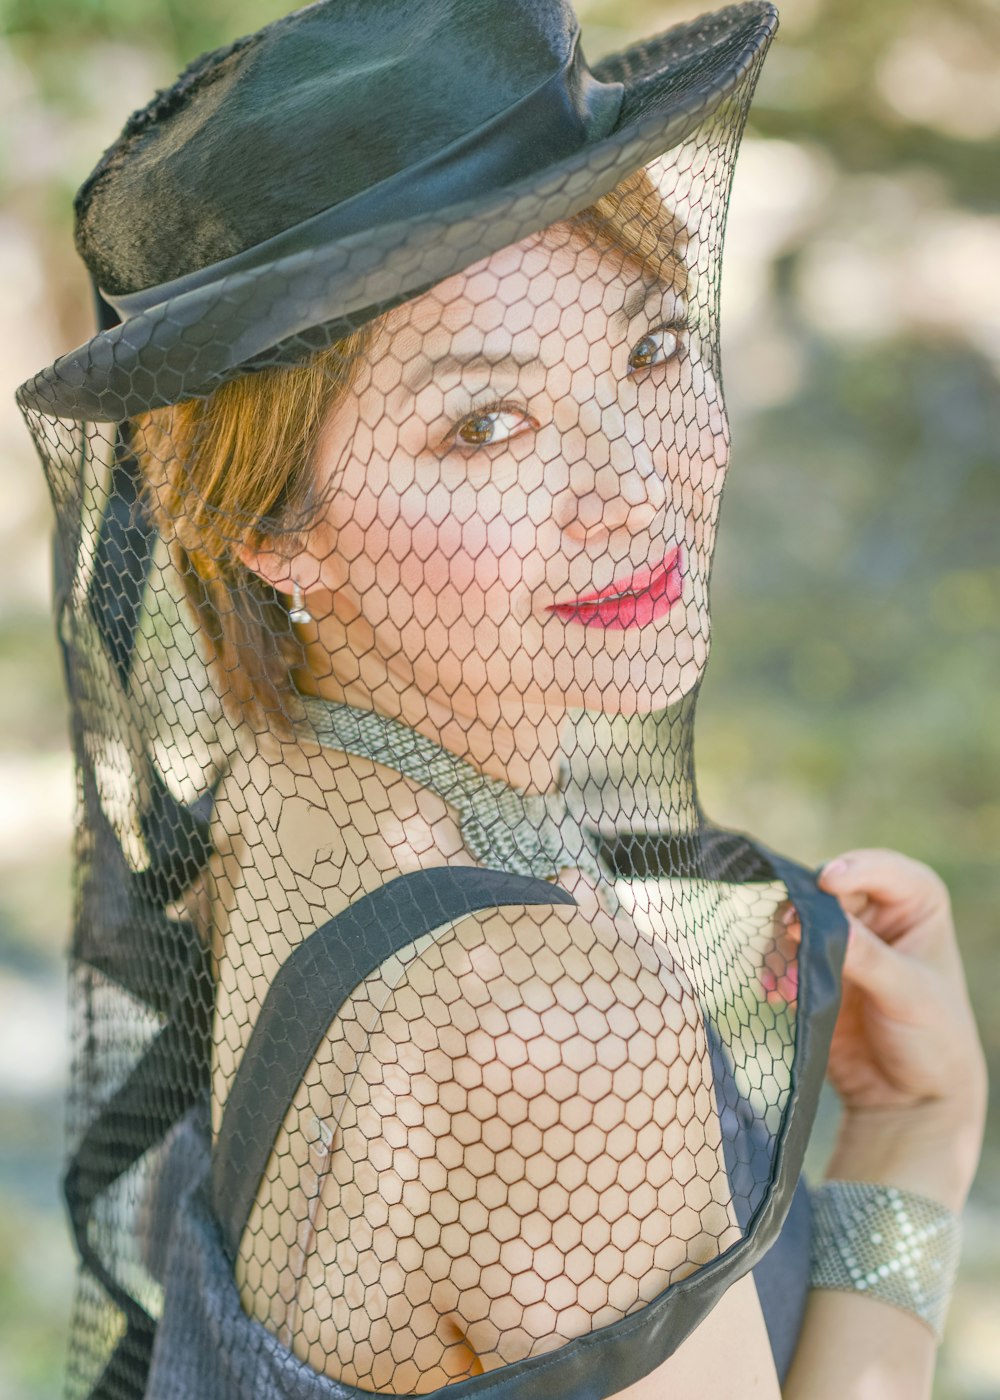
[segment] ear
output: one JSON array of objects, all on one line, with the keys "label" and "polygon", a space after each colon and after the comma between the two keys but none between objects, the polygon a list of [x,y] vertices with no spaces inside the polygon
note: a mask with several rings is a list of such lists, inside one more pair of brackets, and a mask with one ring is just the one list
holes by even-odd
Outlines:
[{"label": "ear", "polygon": [[321,518],[299,532],[284,530],[275,535],[259,537],[255,543],[232,541],[233,552],[246,568],[284,595],[291,596],[294,585],[298,585],[304,594],[336,587],[336,555],[330,529]]},{"label": "ear", "polygon": [[280,593],[290,595],[296,582],[305,594],[320,583],[318,562],[314,554],[307,549],[300,549],[295,552],[279,552],[265,549],[255,550],[248,546],[236,545],[233,550],[246,568],[269,584]]}]

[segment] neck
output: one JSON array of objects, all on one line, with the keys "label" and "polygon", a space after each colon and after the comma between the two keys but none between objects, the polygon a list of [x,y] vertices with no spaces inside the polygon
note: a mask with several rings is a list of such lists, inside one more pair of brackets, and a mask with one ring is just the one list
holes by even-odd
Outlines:
[{"label": "neck", "polygon": [[[562,737],[568,715],[565,706],[555,714],[542,705],[529,706],[518,696],[506,707],[502,698],[490,692],[477,693],[474,705],[466,687],[451,695],[435,684],[422,687],[400,656],[388,660],[375,652],[371,631],[360,646],[356,626],[347,630],[337,619],[326,616],[304,629],[306,667],[292,674],[299,692],[375,712],[403,723],[464,760],[481,773],[528,793],[544,793],[558,788]],[[348,656],[354,664],[352,676],[337,675],[336,660]]]}]

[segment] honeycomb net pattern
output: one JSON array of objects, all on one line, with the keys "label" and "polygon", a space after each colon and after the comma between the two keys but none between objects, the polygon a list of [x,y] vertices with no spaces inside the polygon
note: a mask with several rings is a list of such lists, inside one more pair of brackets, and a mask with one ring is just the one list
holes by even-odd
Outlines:
[{"label": "honeycomb net pattern", "polygon": [[[600,196],[553,224],[522,198],[501,242],[494,220],[468,220],[469,245],[444,277],[432,242],[416,243],[406,294],[374,298],[361,278],[352,311],[317,323],[307,308],[336,300],[322,256],[261,278],[231,306],[234,321],[284,298],[303,303],[303,327],[189,394],[169,372],[122,359],[102,411],[78,420],[27,406],[57,508],[57,622],[66,657],[78,778],[68,1194],[81,1262],[67,1394],[120,1400],[158,1391],[154,1335],[202,1286],[176,1232],[226,1114],[252,1036],[281,971],[313,932],[398,878],[444,867],[534,874],[553,890],[406,924],[408,905],[361,939],[336,932],[309,991],[324,1026],[278,1112],[245,1106],[236,1156],[265,1151],[234,1241],[231,1275],[245,1316],[313,1372],[373,1393],[422,1394],[541,1355],[636,1313],[739,1243],[774,1186],[796,1047],[797,941],[781,921],[789,892],[746,838],[713,825],[698,804],[693,757],[694,707],[710,649],[709,579],[730,448],[718,357],[719,259],[732,166],[755,71],[671,148],[609,185],[606,170],[587,172]],[[516,833],[473,796],[445,798],[442,786],[322,736],[315,701],[395,720],[449,755],[440,771],[474,773],[518,794]],[[525,826],[552,793],[564,818],[556,846],[533,845]],[[264,1075],[298,1042],[298,1017],[277,1018]],[[257,1353],[240,1357],[250,1395]],[[212,323],[226,326],[225,287]]]}]

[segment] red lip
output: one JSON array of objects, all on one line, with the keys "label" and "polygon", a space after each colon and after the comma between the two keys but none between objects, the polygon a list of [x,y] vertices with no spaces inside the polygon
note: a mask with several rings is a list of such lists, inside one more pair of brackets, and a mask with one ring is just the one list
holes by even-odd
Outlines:
[{"label": "red lip", "polygon": [[616,630],[645,625],[666,615],[682,595],[683,583],[680,546],[676,546],[661,562],[652,568],[645,568],[623,581],[617,581],[606,588],[567,603],[549,605],[548,609],[565,622]]},{"label": "red lip", "polygon": [[666,557],[652,567],[641,568],[627,578],[618,578],[606,588],[599,588],[591,594],[582,594],[566,603],[552,603],[553,608],[576,608],[577,603],[594,603],[618,594],[640,594],[650,588],[658,574],[665,573],[680,561],[681,546],[676,545]]}]

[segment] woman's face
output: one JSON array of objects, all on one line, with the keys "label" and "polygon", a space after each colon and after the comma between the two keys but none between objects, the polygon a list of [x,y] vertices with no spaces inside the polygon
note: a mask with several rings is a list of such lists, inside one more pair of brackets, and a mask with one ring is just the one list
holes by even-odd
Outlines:
[{"label": "woman's face", "polygon": [[[310,544],[315,563],[298,568],[302,583],[332,590],[332,611],[356,635],[353,649],[376,651],[395,683],[448,698],[457,711],[562,711],[569,705],[628,715],[660,709],[691,691],[709,654],[707,579],[728,452],[728,430],[718,385],[690,342],[683,296],[613,250],[590,247],[564,224],[504,249],[391,313],[348,395],[323,426],[317,462],[329,503]],[[652,569],[651,583],[603,606],[572,602],[612,587],[618,593]]]}]

